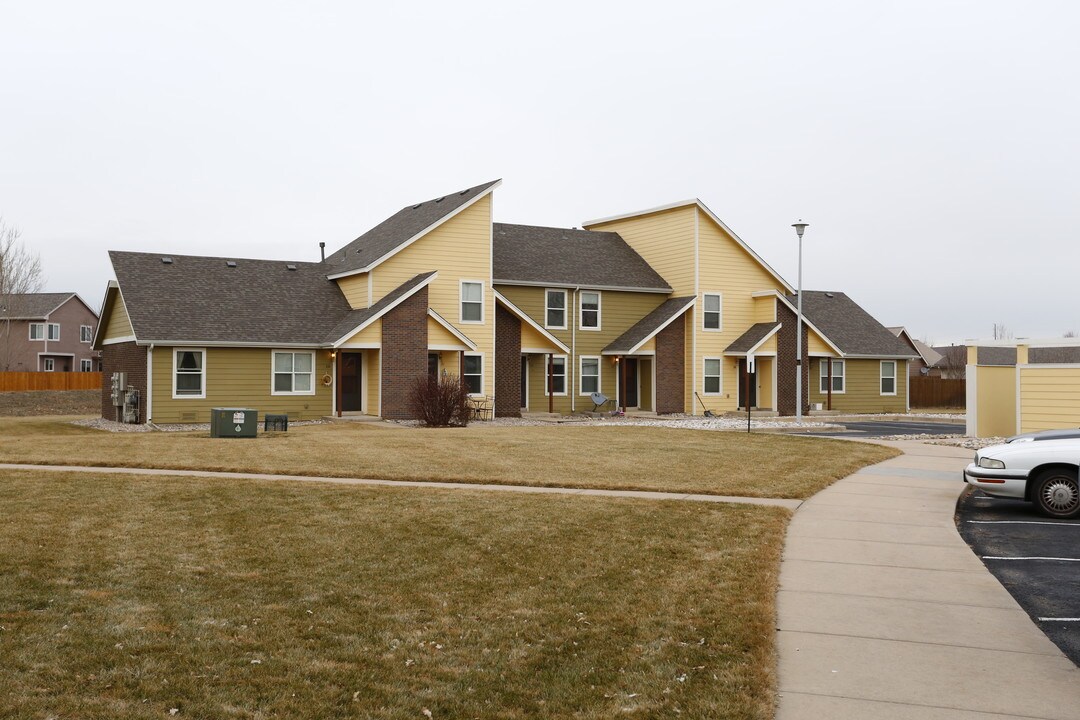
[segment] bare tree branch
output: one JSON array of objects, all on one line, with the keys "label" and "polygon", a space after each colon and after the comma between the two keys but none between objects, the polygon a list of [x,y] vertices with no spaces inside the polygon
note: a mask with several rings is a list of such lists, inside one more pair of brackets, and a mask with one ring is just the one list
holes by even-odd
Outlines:
[{"label": "bare tree branch", "polygon": [[0,370],[5,370],[10,366],[13,349],[11,341],[11,318],[18,318],[24,316],[25,295],[40,292],[44,284],[44,277],[39,256],[25,247],[21,240],[21,231],[16,227],[9,224],[0,215]]}]

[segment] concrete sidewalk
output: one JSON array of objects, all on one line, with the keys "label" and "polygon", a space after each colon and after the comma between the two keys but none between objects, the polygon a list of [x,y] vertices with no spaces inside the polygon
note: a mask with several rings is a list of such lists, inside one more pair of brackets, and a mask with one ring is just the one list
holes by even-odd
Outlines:
[{"label": "concrete sidewalk", "polygon": [[970,461],[971,451],[912,442],[892,442],[907,454],[858,472],[814,496],[796,512],[789,529],[781,572],[778,599],[779,702],[777,720],[832,718],[874,718],[880,720],[989,720],[993,718],[1080,719],[1080,671],[1049,641],[961,539],[954,525],[955,502],[962,489],[961,469]]}]

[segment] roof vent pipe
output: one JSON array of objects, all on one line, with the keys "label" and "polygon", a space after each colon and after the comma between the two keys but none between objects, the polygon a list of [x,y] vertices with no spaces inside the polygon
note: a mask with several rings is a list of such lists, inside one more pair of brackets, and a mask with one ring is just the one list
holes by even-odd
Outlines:
[{"label": "roof vent pipe", "polygon": [[321,261],[325,262],[325,242],[320,241],[319,244],[320,251]]}]

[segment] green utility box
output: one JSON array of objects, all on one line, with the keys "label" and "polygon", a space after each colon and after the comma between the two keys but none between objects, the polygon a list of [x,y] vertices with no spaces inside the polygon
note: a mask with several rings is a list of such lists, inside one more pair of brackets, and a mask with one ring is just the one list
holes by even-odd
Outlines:
[{"label": "green utility box", "polygon": [[255,438],[257,432],[258,414],[257,410],[248,408],[213,408],[211,412],[210,437],[238,437]]}]

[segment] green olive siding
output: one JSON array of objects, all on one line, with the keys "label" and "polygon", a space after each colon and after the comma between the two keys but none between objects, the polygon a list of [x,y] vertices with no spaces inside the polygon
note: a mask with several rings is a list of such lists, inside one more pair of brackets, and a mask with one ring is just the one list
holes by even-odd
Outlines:
[{"label": "green olive siding", "polygon": [[271,394],[272,371],[271,348],[205,348],[205,398],[173,399],[173,348],[160,346],[153,349],[151,366],[153,377],[152,403],[150,420],[156,423],[209,423],[211,409],[217,407],[242,407],[257,409],[261,417],[266,413],[288,414],[291,420],[312,419],[330,415],[332,410],[332,389],[323,385],[322,376],[332,372],[332,361],[327,350],[315,350],[314,374],[315,395],[284,396]]},{"label": "green olive siding", "polygon": [[[554,408],[557,414],[592,410],[592,403],[587,395],[580,395],[579,358],[583,356],[600,356],[601,392],[614,400],[617,393],[617,378],[612,356],[602,356],[600,351],[668,298],[664,294],[611,291],[601,291],[600,331],[571,329],[578,320],[580,297],[575,301],[573,290],[567,290],[568,319],[566,330],[547,330],[567,346],[576,349],[576,356],[568,361],[567,396],[554,396]],[[545,288],[499,285],[495,288],[512,303],[542,326],[545,318]],[[546,391],[546,355],[529,355],[528,407],[531,412],[547,412],[549,406]],[[641,378],[640,409],[652,409],[652,356],[639,356],[639,374]],[[571,387],[574,393],[573,404],[569,393]]]},{"label": "green olive siding", "polygon": [[[903,413],[907,411],[907,371],[904,360],[896,360],[896,387],[897,391],[895,395],[881,395],[880,390],[880,371],[881,361],[874,359],[845,359],[845,392],[832,394],[832,409],[852,413]],[[828,361],[825,359],[811,358],[809,386],[809,403],[822,403],[822,407],[828,407],[827,394],[820,392],[820,366]]]}]

